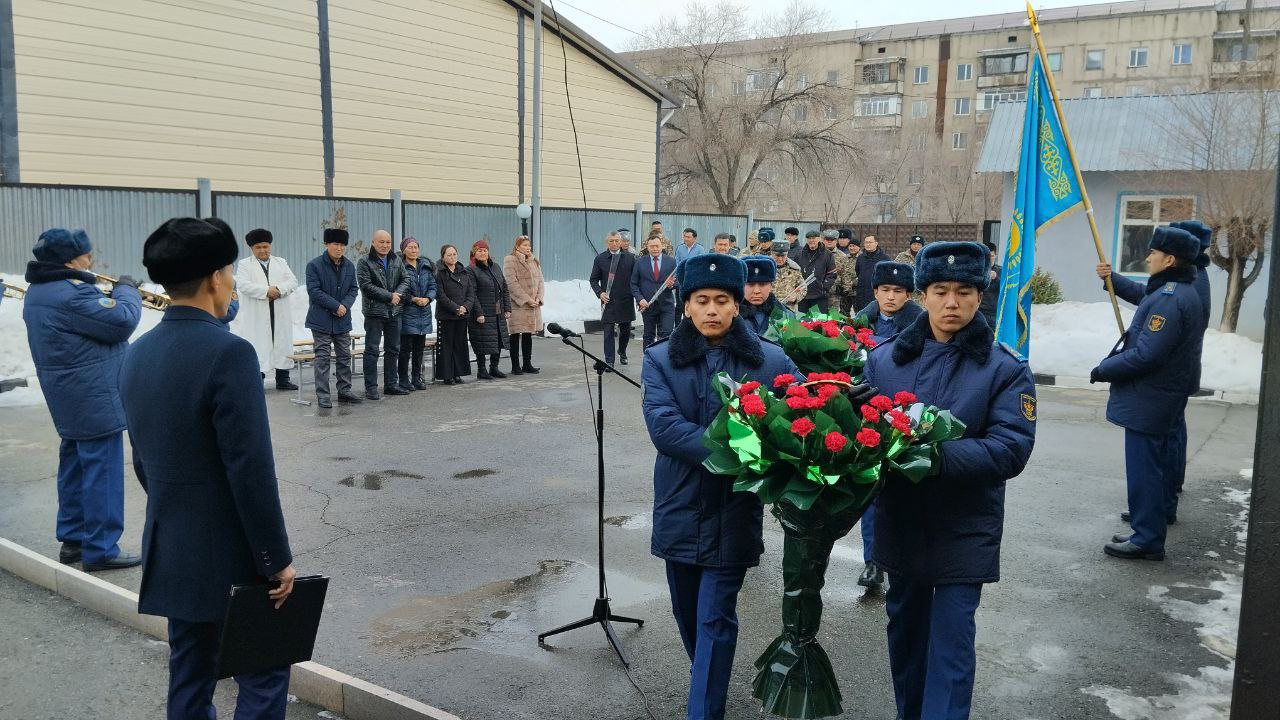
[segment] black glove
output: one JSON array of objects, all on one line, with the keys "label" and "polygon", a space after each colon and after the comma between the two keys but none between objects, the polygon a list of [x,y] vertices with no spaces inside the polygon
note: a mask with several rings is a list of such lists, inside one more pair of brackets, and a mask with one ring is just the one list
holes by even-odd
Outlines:
[{"label": "black glove", "polygon": [[868,382],[864,382],[849,388],[844,392],[855,409],[866,403],[879,392],[879,388],[871,386]]},{"label": "black glove", "polygon": [[1105,378],[1103,377],[1099,367],[1096,367],[1091,370],[1089,381],[1091,385],[1098,382],[1106,382]]},{"label": "black glove", "polygon": [[130,276],[126,275],[122,275],[114,283],[116,287],[127,286],[137,289],[140,285],[141,281]]}]

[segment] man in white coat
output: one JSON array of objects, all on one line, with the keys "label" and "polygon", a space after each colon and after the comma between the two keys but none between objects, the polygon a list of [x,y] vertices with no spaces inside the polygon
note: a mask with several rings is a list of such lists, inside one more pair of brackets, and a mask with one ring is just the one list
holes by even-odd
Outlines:
[{"label": "man in white coat", "polygon": [[237,262],[235,277],[240,304],[239,313],[232,325],[233,332],[249,341],[256,350],[261,372],[264,378],[268,370],[275,369],[275,389],[284,391],[297,390],[298,386],[290,381],[289,371],[293,364],[288,357],[293,351],[293,333],[289,297],[298,287],[299,283],[284,258],[271,255],[272,234],[266,229],[255,229],[246,234],[245,239],[253,254]]}]

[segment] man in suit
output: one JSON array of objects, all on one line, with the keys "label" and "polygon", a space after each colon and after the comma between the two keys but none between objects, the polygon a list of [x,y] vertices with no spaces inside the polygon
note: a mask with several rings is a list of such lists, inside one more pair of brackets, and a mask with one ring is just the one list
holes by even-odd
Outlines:
[{"label": "man in suit", "polygon": [[601,301],[604,327],[604,355],[607,363],[613,364],[616,356],[624,366],[629,362],[626,350],[632,334],[632,323],[635,318],[635,302],[631,293],[631,279],[633,267],[636,262],[635,256],[622,250],[622,239],[619,231],[614,231],[606,238],[607,250],[595,258],[589,281],[593,291]]},{"label": "man in suit", "polygon": [[[258,357],[251,343],[226,331],[217,320],[228,311],[238,245],[206,222],[193,218],[175,218],[162,225],[144,243],[143,261],[153,282],[163,285],[173,301],[160,323],[127,349],[120,374],[120,386],[133,452],[134,470],[148,497],[143,535],[143,567],[138,612],[166,617],[171,650],[168,719],[212,718],[219,642],[231,586],[270,579],[278,582],[267,593],[278,609],[291,593],[295,574],[278,492],[266,406],[260,387]],[[236,717],[284,718],[290,672],[288,666],[235,677],[239,688]]]},{"label": "man in suit", "polygon": [[[643,344],[646,349],[658,340],[666,338],[671,332],[674,321],[675,308],[673,288],[675,281],[676,260],[662,252],[661,237],[651,237],[647,243],[648,255],[635,261],[630,280],[630,292],[638,304],[644,324]],[[649,301],[661,286],[666,288],[651,306]]]}]

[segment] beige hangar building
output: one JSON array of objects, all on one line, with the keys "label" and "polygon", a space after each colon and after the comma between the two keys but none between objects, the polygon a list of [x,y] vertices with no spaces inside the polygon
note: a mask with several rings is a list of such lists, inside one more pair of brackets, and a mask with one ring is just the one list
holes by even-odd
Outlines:
[{"label": "beige hangar building", "polygon": [[[190,189],[198,178],[209,178],[215,191],[386,198],[390,189],[401,189],[405,200],[512,205],[531,194],[534,38],[531,2],[509,0],[0,0],[0,167],[3,182]],[[583,207],[579,155],[589,207],[631,210],[638,201],[653,209],[659,160],[658,123],[677,98],[568,21],[558,23],[548,10],[543,38],[543,205]]]}]

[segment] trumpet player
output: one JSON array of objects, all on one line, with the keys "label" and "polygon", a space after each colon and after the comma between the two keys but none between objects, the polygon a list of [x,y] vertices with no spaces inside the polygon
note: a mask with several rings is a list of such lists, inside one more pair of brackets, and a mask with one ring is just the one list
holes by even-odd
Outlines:
[{"label": "trumpet player", "polygon": [[284,258],[271,254],[273,237],[270,231],[259,228],[246,233],[245,240],[251,251],[251,256],[242,259],[236,264],[235,283],[240,300],[239,314],[232,326],[233,331],[250,342],[256,350],[263,378],[269,370],[274,370],[276,389],[282,391],[297,390],[298,386],[290,381],[289,372],[294,363],[288,357],[293,351],[293,337],[292,320],[288,298],[300,285]]},{"label": "trumpet player", "polygon": [[118,377],[128,340],[140,321],[141,299],[135,278],[121,276],[108,296],[94,284],[91,242],[84,231],[55,228],[41,233],[26,272],[28,286],[22,314],[40,386],[61,441],[57,482],[58,505],[56,537],[62,543],[58,559],[66,565],[81,561],[86,572],[132,567],[141,563],[140,555],[122,552],[118,544],[124,521],[124,476],[123,437],[126,421],[119,393]]}]

